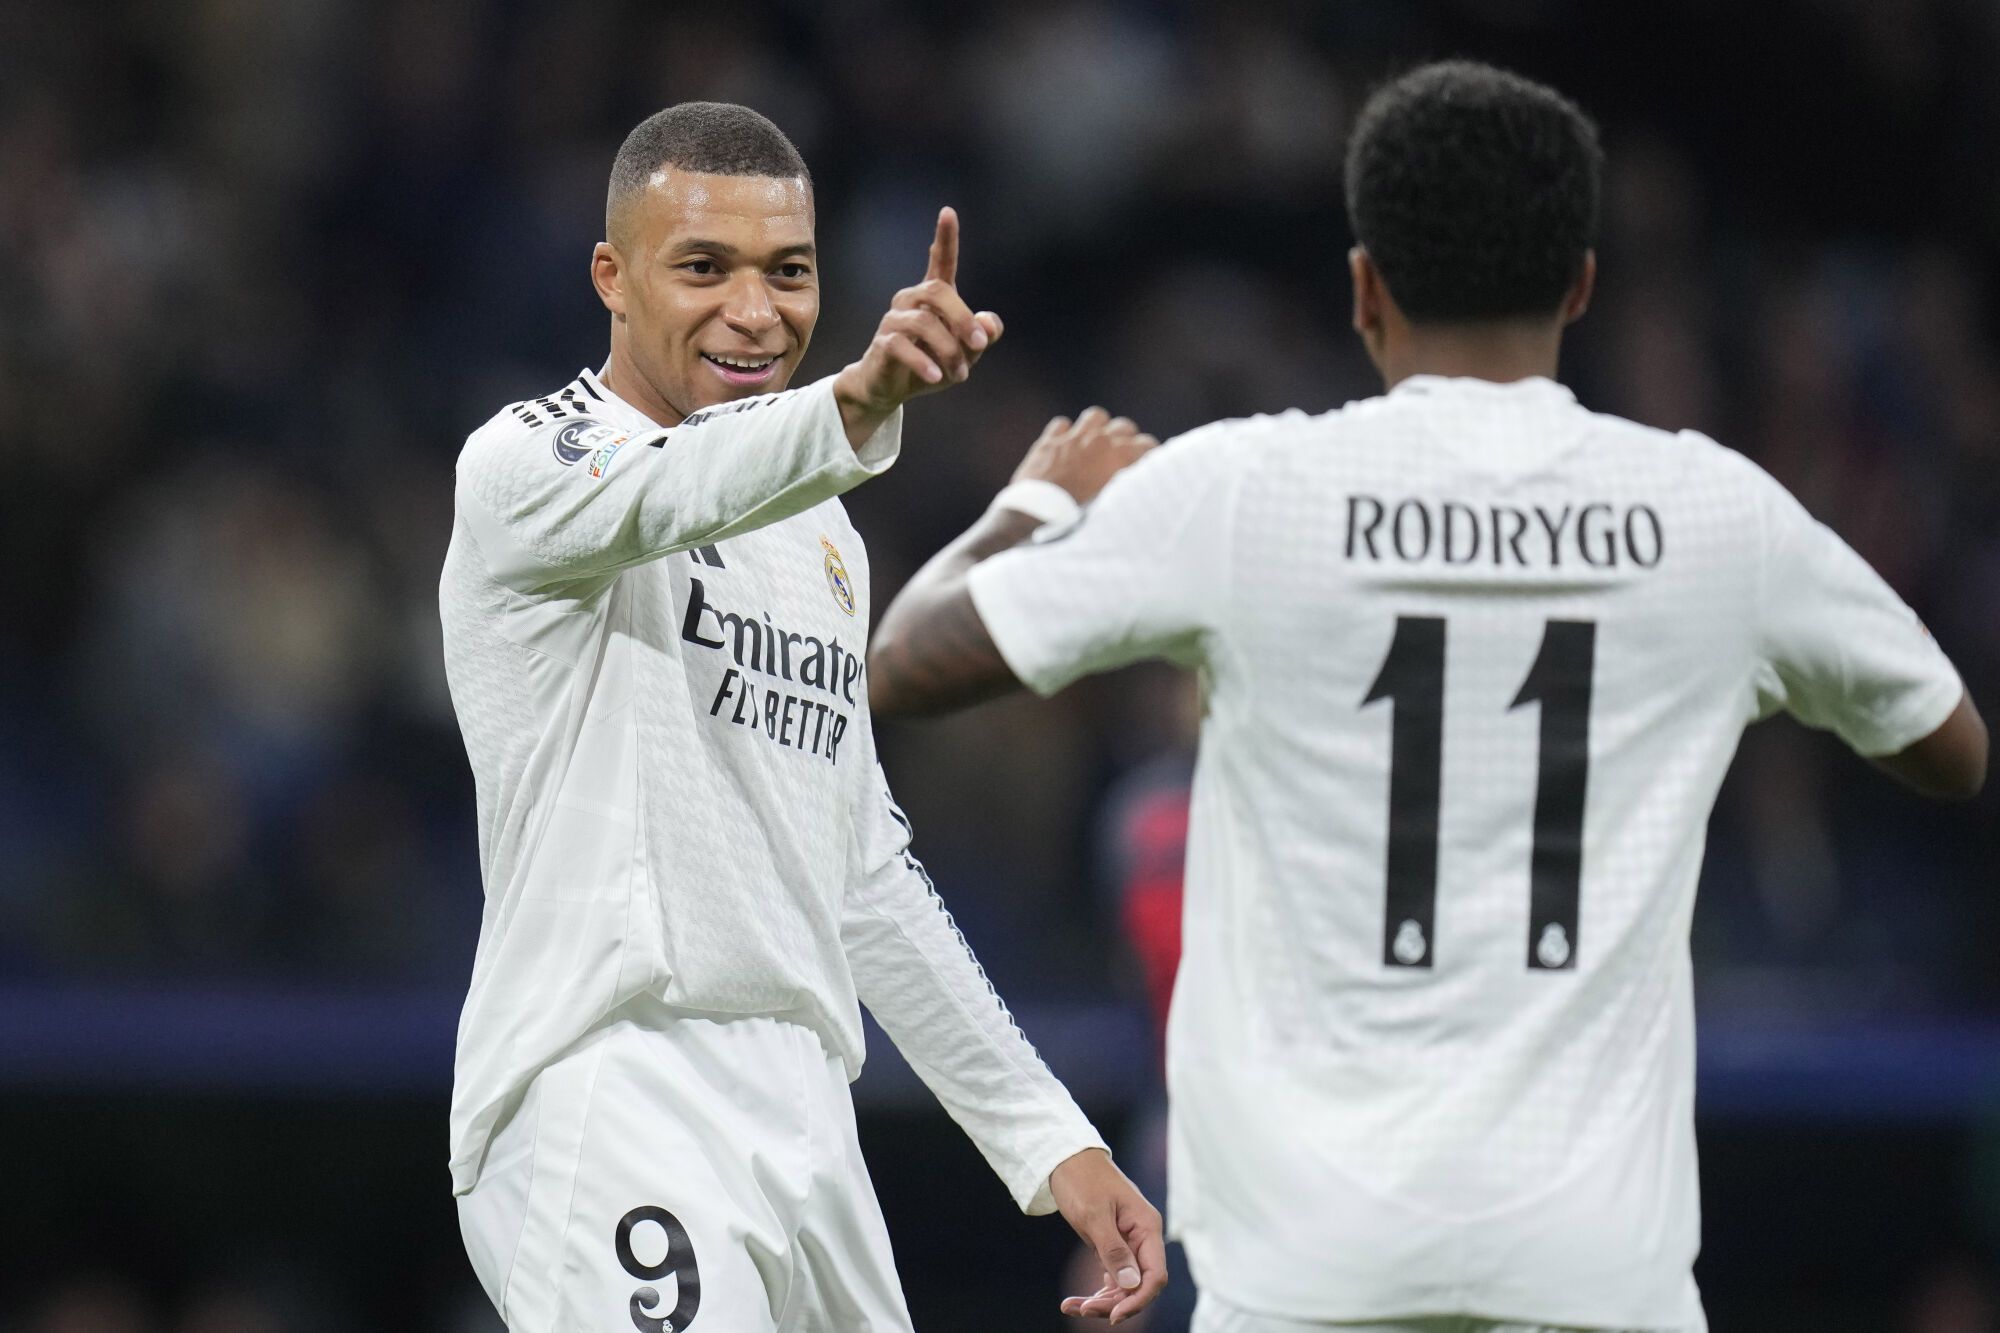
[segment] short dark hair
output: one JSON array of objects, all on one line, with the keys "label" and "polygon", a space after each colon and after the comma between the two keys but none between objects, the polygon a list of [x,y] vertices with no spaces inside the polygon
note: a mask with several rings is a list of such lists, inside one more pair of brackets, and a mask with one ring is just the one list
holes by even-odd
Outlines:
[{"label": "short dark hair", "polygon": [[607,196],[606,227],[608,236],[623,202],[643,188],[664,164],[684,170],[709,174],[803,178],[811,189],[811,176],[798,149],[772,121],[749,107],[727,103],[695,101],[676,104],[647,117],[629,132],[614,159]]},{"label": "short dark hair", "polygon": [[1389,82],[1372,94],[1357,119],[1345,163],[1345,198],[1355,238],[1371,257],[1403,313],[1414,322],[1478,322],[1554,313],[1578,275],[1599,228],[1603,156],[1596,124],[1574,104],[1553,89],[1490,65],[1451,60],[1422,66]]}]

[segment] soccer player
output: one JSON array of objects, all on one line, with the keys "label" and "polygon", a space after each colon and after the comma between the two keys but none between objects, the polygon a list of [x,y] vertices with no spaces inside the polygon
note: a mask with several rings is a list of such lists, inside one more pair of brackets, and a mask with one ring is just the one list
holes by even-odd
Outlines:
[{"label": "soccer player", "polygon": [[1097,412],[1052,424],[984,519],[919,573],[882,619],[869,670],[878,713],[936,710],[1022,683],[1046,695],[1082,674],[1157,655],[1199,668],[1207,699],[1194,790],[1182,966],[1169,1025],[1170,1211],[1201,1292],[1201,1333],[1562,1328],[1699,1330],[1705,1320],[1690,1268],[1698,1246],[1689,924],[1709,810],[1744,725],[1779,709],[1824,728],[1924,794],[1964,798],[1984,782],[1987,734],[1950,663],[1909,609],[1862,560],[1755,465],[1713,442],[1585,411],[1555,379],[1562,330],[1584,312],[1594,279],[1601,153],[1593,123],[1553,90],[1480,64],[1422,67],[1380,89],[1357,120],[1346,165],[1354,323],[1389,392],[1335,411],[1214,423],[1154,451],[1132,425]]},{"label": "soccer player", "polygon": [[470,436],[458,461],[455,527],[439,590],[450,688],[476,778],[486,910],[457,1049],[451,1167],[467,1247],[483,1286],[515,1333],[903,1331],[911,1326],[858,1143],[848,1084],[862,1064],[864,1002],[1030,1214],[1059,1209],[1095,1249],[1109,1278],[1096,1306],[1120,1319],[1149,1303],[1164,1279],[1158,1221],[1011,1019],[932,889],[876,762],[862,662],[872,590],[864,547],[836,497],[896,459],[905,400],[961,381],[1003,328],[956,293],[957,217],[941,212],[926,279],[899,293],[862,357],[825,381],[786,391],[819,314],[812,183],[795,148],[771,122],[742,107],[692,102],[643,121],[618,151],[591,277],[612,321],[608,362],[545,396],[507,406]]}]

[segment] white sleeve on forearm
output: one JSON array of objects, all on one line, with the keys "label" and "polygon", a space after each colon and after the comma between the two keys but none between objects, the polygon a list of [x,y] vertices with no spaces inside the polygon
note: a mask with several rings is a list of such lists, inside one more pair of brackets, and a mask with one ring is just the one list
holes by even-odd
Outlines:
[{"label": "white sleeve on forearm", "polygon": [[693,413],[677,427],[638,433],[591,421],[550,422],[530,430],[512,429],[504,416],[469,439],[458,463],[457,502],[495,577],[518,592],[529,593],[590,578],[777,522],[843,492],[889,467],[900,447],[900,409],[857,452],[847,438],[829,378],[800,389],[733,402]]},{"label": "white sleeve on forearm", "polygon": [[843,910],[842,937],[859,997],[932,1092],[973,1141],[1024,1212],[1036,1215],[1054,1210],[1048,1176],[1064,1159],[1105,1142],[1040,1058],[997,995],[909,847],[909,827],[882,780],[871,808],[857,811],[858,864]]}]

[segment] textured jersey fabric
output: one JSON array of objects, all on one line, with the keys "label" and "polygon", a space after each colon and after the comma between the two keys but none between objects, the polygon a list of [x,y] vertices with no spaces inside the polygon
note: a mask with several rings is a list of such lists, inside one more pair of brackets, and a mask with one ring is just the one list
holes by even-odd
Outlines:
[{"label": "textured jersey fabric", "polygon": [[871,593],[865,549],[835,496],[890,465],[900,445],[900,413],[858,452],[847,442],[829,381],[696,412],[675,428],[659,429],[587,371],[558,393],[506,407],[469,438],[459,459],[455,527],[439,589],[448,679],[476,782],[486,912],[458,1042],[452,1121],[454,1190],[471,1189],[491,1134],[537,1074],[639,996],[707,1014],[782,1017],[811,1028],[855,1076],[864,1055],[858,1001],[867,1005],[1027,1209],[1048,1210],[1047,1173],[1064,1155],[1101,1142],[1015,1026],[930,887],[876,761],[862,670]]},{"label": "textured jersey fabric", "polygon": [[975,567],[970,591],[1016,675],[1046,693],[1082,673],[1157,654],[1201,668],[1207,693],[1190,835],[1184,955],[1170,1023],[1171,1213],[1203,1286],[1246,1308],[1301,1319],[1378,1319],[1431,1313],[1605,1327],[1693,1328],[1701,1316],[1690,1268],[1698,1243],[1689,926],[1709,810],[1744,725],[1779,708],[1837,733],[1864,756],[1895,752],[1939,726],[1962,694],[1956,673],[1912,613],[1862,560],[1760,469],[1700,435],[1665,433],[1581,409],[1558,384],[1417,378],[1344,410],[1217,423],[1171,442],[1116,478],[1079,522]]}]

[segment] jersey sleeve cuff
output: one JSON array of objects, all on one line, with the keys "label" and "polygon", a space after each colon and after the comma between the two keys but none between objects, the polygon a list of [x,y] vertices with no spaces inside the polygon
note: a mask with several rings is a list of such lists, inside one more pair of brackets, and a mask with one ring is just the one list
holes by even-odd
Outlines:
[{"label": "jersey sleeve cuff", "polygon": [[853,458],[862,476],[871,477],[886,471],[900,456],[904,410],[899,405],[870,437],[857,448],[850,445],[846,437],[846,429],[832,388],[834,377],[829,376],[809,387],[811,391],[823,394],[826,412],[830,414],[834,431]]},{"label": "jersey sleeve cuff", "polygon": [[989,512],[1005,509],[1024,514],[1045,525],[1074,523],[1081,515],[1082,507],[1069,492],[1057,483],[1041,479],[1026,479],[1012,482],[999,492],[989,506]]},{"label": "jersey sleeve cuff", "polygon": [[1007,1181],[1013,1200],[1024,1214],[1032,1216],[1046,1215],[1056,1210],[1051,1183],[1053,1171],[1077,1153],[1094,1148],[1110,1153],[1108,1146],[1089,1123],[1078,1114],[1078,1124],[1039,1142],[1033,1151],[1023,1155],[1024,1169],[1020,1179]]}]

